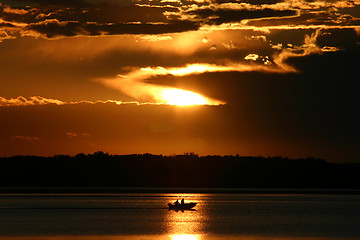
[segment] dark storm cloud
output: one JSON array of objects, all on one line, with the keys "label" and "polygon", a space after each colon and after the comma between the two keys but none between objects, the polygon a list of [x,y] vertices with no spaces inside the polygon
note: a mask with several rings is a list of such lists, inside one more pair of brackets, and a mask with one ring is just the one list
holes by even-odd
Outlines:
[{"label": "dark storm cloud", "polygon": [[107,23],[128,22],[164,22],[167,20],[163,13],[165,12],[173,12],[178,10],[176,8],[168,7],[161,7],[141,6],[133,5],[125,6],[109,4],[103,3],[105,4],[94,4],[92,5],[88,4],[82,7],[65,7],[63,8],[44,5],[36,8],[12,8],[0,5],[0,15],[4,20],[22,23],[37,23],[46,20],[72,21],[85,22]]},{"label": "dark storm cloud", "polygon": [[302,27],[303,26],[315,26],[319,25],[328,26],[356,26],[360,25],[360,19],[356,18],[349,15],[343,16],[345,15],[340,15],[335,12],[318,11],[320,12],[303,12],[299,15],[295,16],[291,16],[284,18],[280,18],[266,19],[268,18],[249,20],[246,25],[260,27],[285,26],[292,26],[296,29],[296,26]]},{"label": "dark storm cloud", "polygon": [[254,10],[248,9],[212,9],[209,8],[205,9],[199,9],[187,12],[188,14],[197,16],[200,19],[204,19],[208,23],[214,24],[218,24],[234,22],[238,22],[242,20],[248,19],[269,18],[274,17],[278,17],[293,16],[297,14],[297,11],[293,10],[276,10],[267,8]]},{"label": "dark storm cloud", "polygon": [[92,35],[135,34],[154,34],[171,33],[187,31],[193,30],[197,30],[198,28],[197,24],[189,21],[174,21],[167,23],[154,24],[150,23],[119,23],[109,24],[87,23],[82,23],[71,21],[65,22],[61,22],[56,20],[52,21],[51,20],[35,24],[31,24],[26,27],[26,30],[32,30],[40,33],[44,35],[49,38],[60,36]]},{"label": "dark storm cloud", "polygon": [[70,21],[89,22],[106,23],[129,22],[163,22],[167,21],[167,20],[163,13],[166,11],[171,12],[177,11],[177,8],[165,7],[135,6],[125,6],[106,4],[101,5],[97,5],[85,8],[78,8],[64,9],[61,11],[57,11],[52,13],[48,16],[44,17],[46,19],[57,19],[61,21]]},{"label": "dark storm cloud", "polygon": [[12,8],[8,6],[4,5],[3,6],[0,2],[0,19],[3,19],[1,20],[6,21],[18,23],[26,23],[33,22],[35,21],[35,17],[33,12],[32,11],[21,8]]},{"label": "dark storm cloud", "polygon": [[153,34],[181,32],[195,30],[207,24],[214,25],[220,25],[226,23],[237,23],[241,22],[242,26],[259,27],[289,26],[293,27],[302,26],[360,26],[360,21],[356,14],[352,17],[350,9],[357,7],[356,3],[350,1],[340,2],[336,1],[330,2],[311,2],[303,1],[296,4],[292,1],[286,2],[274,0],[270,1],[257,1],[249,0],[244,2],[234,1],[205,1],[201,2],[193,1],[172,2],[160,1],[122,1],[118,2],[112,1],[107,2],[78,0],[72,1],[68,0],[64,1],[56,0],[49,1],[41,0],[32,0],[25,3],[20,1],[6,1],[0,5],[0,22],[3,26],[5,22],[16,26],[20,36],[29,35],[38,36],[37,32],[47,37],[84,35],[125,34]]},{"label": "dark storm cloud", "polygon": [[[179,9],[171,7],[160,7],[129,5],[122,5],[106,3],[100,3],[92,4],[81,1],[32,1],[33,6],[21,7],[12,7],[0,4],[0,16],[3,21],[2,27],[17,25],[17,29],[20,35],[36,35],[37,32],[49,38],[59,36],[93,35],[114,34],[155,34],[180,32],[198,29],[198,24],[194,22],[175,20],[169,21],[164,14],[166,12],[175,12]],[[28,25],[19,25],[19,23]]]},{"label": "dark storm cloud", "polygon": [[335,28],[331,29],[326,29],[322,30],[320,35],[317,37],[316,42],[318,46],[323,47],[325,46],[336,47],[340,49],[345,49],[349,50],[355,47],[360,43],[360,39],[359,36],[356,31],[352,28],[347,28],[343,29],[339,28]]}]

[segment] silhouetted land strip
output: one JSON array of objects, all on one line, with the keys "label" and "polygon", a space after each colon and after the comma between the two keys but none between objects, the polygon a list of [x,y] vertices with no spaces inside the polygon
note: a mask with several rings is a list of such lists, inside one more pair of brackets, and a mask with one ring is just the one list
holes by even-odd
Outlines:
[{"label": "silhouetted land strip", "polygon": [[[168,156],[147,154],[121,155],[111,155],[101,152],[97,152],[93,154],[79,154],[75,156],[57,155],[53,157],[23,156],[6,157],[0,158],[0,192],[7,192],[103,192],[129,192],[143,189],[147,189],[161,192],[173,188],[183,189],[188,188],[196,188],[205,193],[207,188],[214,188],[218,191],[229,189],[240,189],[244,192],[251,191],[267,191],[267,189],[278,189],[273,191],[285,192],[289,189],[305,189],[309,192],[333,192],[346,190],[350,192],[357,192],[360,188],[360,163],[344,163],[340,164],[330,163],[324,160],[311,158],[301,159],[291,159],[279,157],[210,156],[200,157],[194,153]],[[324,191],[318,189],[329,189]]]}]

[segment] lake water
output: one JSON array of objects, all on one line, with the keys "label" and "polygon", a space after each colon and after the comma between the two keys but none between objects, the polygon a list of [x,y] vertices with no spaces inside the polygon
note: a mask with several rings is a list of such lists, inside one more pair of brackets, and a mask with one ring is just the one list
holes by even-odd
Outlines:
[{"label": "lake water", "polygon": [[[80,194],[76,195],[56,194],[49,195],[43,194],[27,195],[0,195],[0,240],[9,239],[20,239],[111,240],[123,239],[132,240],[138,239],[161,240],[201,240],[206,239],[217,240],[221,239],[260,240],[278,239],[287,240],[304,239],[308,240],[333,239],[360,239],[360,195],[300,194],[199,194],[192,193],[186,194],[135,194]],[[185,202],[197,202],[196,211],[177,212],[166,208],[166,204],[185,197]]]}]

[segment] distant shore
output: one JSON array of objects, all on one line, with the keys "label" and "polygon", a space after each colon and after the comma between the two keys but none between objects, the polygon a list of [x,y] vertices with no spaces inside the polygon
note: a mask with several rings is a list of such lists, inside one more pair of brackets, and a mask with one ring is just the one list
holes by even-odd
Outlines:
[{"label": "distant shore", "polygon": [[93,194],[101,196],[102,195],[112,194],[143,193],[207,193],[250,194],[341,194],[356,195],[360,194],[360,189],[315,189],[277,188],[154,188],[148,187],[144,188],[140,187],[131,188],[123,187],[118,188],[112,187],[85,187],[75,188],[67,187],[45,188],[41,187],[29,188],[24,188],[19,187],[15,188],[0,188],[0,196],[5,194],[14,195],[20,194],[31,195],[54,194],[68,194],[75,195],[77,194],[82,195]]}]

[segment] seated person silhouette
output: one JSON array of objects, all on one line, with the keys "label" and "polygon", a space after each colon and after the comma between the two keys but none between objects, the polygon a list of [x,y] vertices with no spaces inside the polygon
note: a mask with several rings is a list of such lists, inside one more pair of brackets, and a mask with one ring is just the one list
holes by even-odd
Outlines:
[{"label": "seated person silhouette", "polygon": [[181,205],[184,205],[184,197],[181,201]]}]

